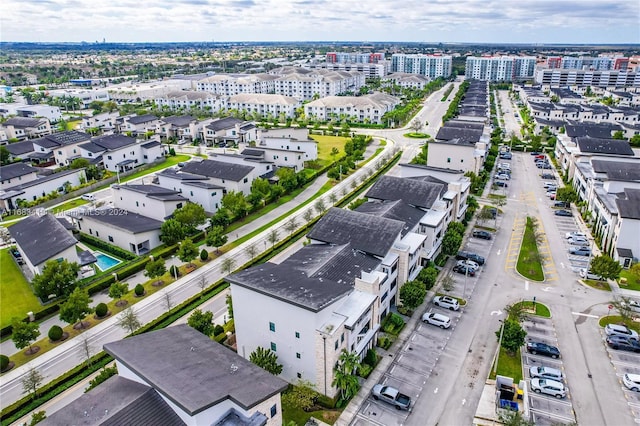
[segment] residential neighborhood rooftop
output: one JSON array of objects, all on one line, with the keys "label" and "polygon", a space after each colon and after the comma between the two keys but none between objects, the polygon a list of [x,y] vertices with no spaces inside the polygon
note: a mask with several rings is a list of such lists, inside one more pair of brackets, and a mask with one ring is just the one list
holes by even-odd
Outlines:
[{"label": "residential neighborhood rooftop", "polygon": [[75,245],[77,241],[65,227],[52,215],[48,213],[40,216],[36,215],[29,216],[9,227],[9,231],[12,237],[13,237],[25,256],[27,256],[32,265],[37,265],[52,257],[70,247]]},{"label": "residential neighborhood rooftop", "polygon": [[254,166],[249,166],[212,160],[202,160],[204,161],[197,162],[193,161],[186,163],[182,169],[182,172],[220,179],[226,179],[237,182],[243,179],[254,170]]},{"label": "residential neighborhood rooftop", "polygon": [[402,200],[406,203],[415,206],[427,209],[432,207],[434,202],[447,190],[447,186],[443,183],[436,183],[423,180],[401,178],[389,176],[382,176],[369,190],[366,194],[366,197],[382,200]]},{"label": "residential neighborhood rooftop", "polygon": [[85,216],[90,217],[94,220],[132,233],[138,233],[161,229],[162,222],[127,210],[110,208],[104,209],[89,209],[79,213],[80,217]]}]

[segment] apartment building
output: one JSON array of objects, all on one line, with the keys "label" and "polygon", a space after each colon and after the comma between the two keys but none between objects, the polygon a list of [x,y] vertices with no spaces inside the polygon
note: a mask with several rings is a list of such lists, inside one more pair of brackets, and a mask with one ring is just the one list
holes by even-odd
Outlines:
[{"label": "apartment building", "polygon": [[203,91],[189,90],[191,91],[172,91],[154,98],[154,103],[160,108],[167,108],[172,111],[181,110],[200,109],[214,114],[220,111],[226,107],[225,99],[221,96],[216,94]]},{"label": "apartment building", "polygon": [[330,71],[338,71],[357,72],[363,74],[365,78],[382,78],[390,72],[391,65],[390,61],[383,60],[376,63],[355,63],[351,62],[343,63],[337,62],[333,63],[329,62],[311,62],[302,64],[302,68],[315,69],[324,69]]},{"label": "apartment building", "polygon": [[391,60],[391,72],[398,72],[423,75],[432,79],[440,77],[447,78],[451,76],[452,70],[452,56],[416,54],[393,54]]},{"label": "apartment building", "polygon": [[227,102],[227,109],[256,114],[265,117],[277,117],[294,118],[296,109],[302,105],[301,101],[293,97],[274,94],[264,94],[254,93],[252,94],[241,94],[230,96]]},{"label": "apartment building", "polygon": [[349,121],[368,123],[381,124],[383,119],[384,114],[392,110],[400,103],[400,99],[390,95],[382,93],[374,93],[374,94],[359,96],[332,96],[319,99],[308,103],[304,105],[304,112],[307,117],[313,117],[320,120],[341,120],[346,117]]},{"label": "apartment building", "polygon": [[635,71],[617,70],[609,70],[605,71],[593,70],[559,69],[540,68],[536,70],[534,79],[536,84],[542,85],[543,90],[553,87],[565,87],[572,86],[583,87],[587,86],[611,89],[628,88],[636,88],[640,87],[640,72]]},{"label": "apartment building", "polygon": [[530,57],[512,56],[486,57],[467,57],[465,68],[465,79],[474,79],[488,81],[515,81],[533,79],[536,65],[536,57]]},{"label": "apartment building", "polygon": [[386,86],[396,85],[402,88],[409,88],[417,90],[423,90],[426,86],[431,80],[431,79],[425,76],[419,74],[401,73],[397,72],[386,76],[381,79],[382,84]]},{"label": "apartment building", "polygon": [[626,71],[629,65],[630,58],[621,56],[611,57],[576,57],[566,56],[562,57],[558,56],[551,56],[547,58],[546,64],[549,69],[566,69],[589,70],[597,70],[601,71],[612,70],[619,70]]},{"label": "apartment building", "polygon": [[372,63],[374,64],[384,60],[386,55],[382,52],[363,53],[349,52],[329,52],[325,54],[325,59],[327,63]]}]

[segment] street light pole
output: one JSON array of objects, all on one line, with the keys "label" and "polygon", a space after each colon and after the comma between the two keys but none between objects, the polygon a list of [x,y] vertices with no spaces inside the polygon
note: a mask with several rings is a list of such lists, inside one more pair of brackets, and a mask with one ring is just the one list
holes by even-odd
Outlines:
[{"label": "street light pole", "polygon": [[502,339],[503,335],[504,327],[504,320],[498,320],[502,323],[501,328],[499,339],[499,344],[498,349],[496,354],[496,358],[493,371],[495,375],[497,372],[497,368],[501,346]]}]

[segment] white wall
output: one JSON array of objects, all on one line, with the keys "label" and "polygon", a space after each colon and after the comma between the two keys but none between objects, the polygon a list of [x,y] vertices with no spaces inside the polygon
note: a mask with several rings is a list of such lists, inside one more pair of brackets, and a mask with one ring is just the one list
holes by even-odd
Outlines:
[{"label": "white wall", "polygon": [[482,165],[482,158],[474,159],[475,146],[470,144],[467,146],[462,146],[454,144],[442,143],[430,143],[428,151],[427,166],[448,169],[468,171],[474,171]]},{"label": "white wall", "polygon": [[[125,250],[138,254],[137,249],[131,249],[131,243],[137,248],[137,245],[148,241],[150,250],[162,244],[160,240],[160,229],[134,234],[118,228],[113,227],[106,223],[93,220],[91,216],[84,216],[76,222],[80,231],[98,238],[110,244],[115,245]],[[109,237],[113,240],[112,242]]]},{"label": "white wall", "polygon": [[302,151],[304,154],[304,161],[316,160],[318,157],[318,146],[317,142],[311,140],[309,141],[304,141],[296,140],[284,137],[281,138],[277,137],[265,137],[260,140],[258,146],[259,148],[268,149],[268,148],[284,150]]},{"label": "white wall", "polygon": [[186,201],[164,201],[147,197],[145,194],[128,189],[124,186],[114,187],[111,188],[114,207],[123,209],[161,221],[164,221],[166,217],[172,214],[178,208],[186,203]]},{"label": "white wall", "polygon": [[47,261],[54,259],[64,259],[72,263],[75,262],[79,262],[79,260],[75,244],[59,253],[54,255],[37,265],[32,265],[30,261],[24,254],[24,253],[21,249],[20,252],[23,253],[23,258],[31,271],[34,275],[42,273],[42,271]]},{"label": "white wall", "polygon": [[84,169],[79,169],[74,173],[66,174],[30,187],[24,188],[24,193],[12,198],[15,207],[17,199],[24,199],[28,201],[33,201],[54,191],[57,191],[59,187],[63,186],[66,181],[70,182],[72,186],[80,186],[80,177],[85,178],[85,174]]}]

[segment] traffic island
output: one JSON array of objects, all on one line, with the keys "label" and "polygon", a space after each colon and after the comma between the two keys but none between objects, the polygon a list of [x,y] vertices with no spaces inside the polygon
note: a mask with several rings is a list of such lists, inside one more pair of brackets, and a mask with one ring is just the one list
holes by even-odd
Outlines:
[{"label": "traffic island", "polygon": [[541,303],[532,301],[523,301],[516,304],[516,306],[522,306],[523,310],[529,314],[539,316],[545,318],[551,318],[550,309],[545,305]]},{"label": "traffic island", "polygon": [[537,231],[537,220],[531,217],[527,217],[523,239],[521,245],[516,268],[517,272],[527,279],[534,281],[543,282],[545,278],[542,265],[544,258],[539,252],[537,244],[540,237]]}]

